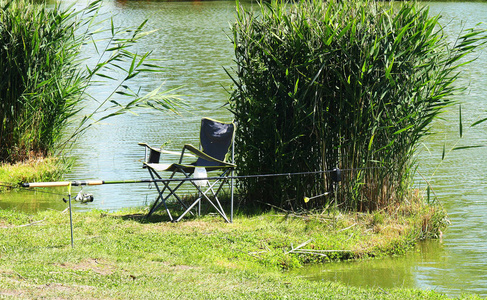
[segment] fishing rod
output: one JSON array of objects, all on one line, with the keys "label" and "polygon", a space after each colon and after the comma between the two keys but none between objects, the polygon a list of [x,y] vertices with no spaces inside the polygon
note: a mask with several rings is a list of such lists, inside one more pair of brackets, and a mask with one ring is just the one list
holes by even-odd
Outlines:
[{"label": "fishing rod", "polygon": [[[48,187],[77,186],[90,186],[108,184],[128,184],[164,182],[180,182],[189,181],[212,180],[222,179],[222,177],[204,177],[202,178],[187,177],[183,178],[170,178],[123,180],[80,180],[70,181],[48,182],[42,182],[22,183],[22,187],[26,188],[41,187]],[[332,173],[332,177],[333,181],[341,181],[341,171],[347,171],[348,169],[343,170],[336,168],[332,170],[316,171],[303,172],[285,173],[264,174],[254,175],[224,176],[223,179],[237,179],[260,178],[284,176],[312,175],[315,174]]]}]

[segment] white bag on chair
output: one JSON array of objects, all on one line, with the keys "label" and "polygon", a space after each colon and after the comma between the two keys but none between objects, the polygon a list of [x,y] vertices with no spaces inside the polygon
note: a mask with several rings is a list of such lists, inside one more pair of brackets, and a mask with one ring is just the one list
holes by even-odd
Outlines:
[{"label": "white bag on chair", "polygon": [[[204,167],[196,167],[193,174],[193,178],[208,178],[206,170]],[[194,181],[197,186],[202,187],[207,186],[208,184],[208,180],[204,179],[202,180],[196,180]]]}]

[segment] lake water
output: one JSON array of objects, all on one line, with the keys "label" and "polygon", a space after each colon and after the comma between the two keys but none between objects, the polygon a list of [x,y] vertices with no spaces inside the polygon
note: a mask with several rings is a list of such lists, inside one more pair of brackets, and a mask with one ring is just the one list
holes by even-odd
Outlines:
[{"label": "lake water", "polygon": [[[137,46],[142,51],[153,51],[153,57],[163,59],[162,63],[167,69],[163,75],[140,77],[133,84],[148,92],[163,83],[165,89],[182,86],[178,92],[190,107],[181,117],[152,111],[139,111],[139,116],[128,114],[111,119],[91,130],[79,140],[72,155],[77,156],[77,163],[66,179],[75,180],[100,179],[104,180],[141,179],[148,177],[147,171],[141,168],[143,148],[136,144],[143,141],[158,146],[168,142],[171,149],[179,150],[184,143],[198,144],[199,119],[204,116],[229,121],[232,117],[223,105],[227,99],[231,81],[223,70],[233,67],[233,48],[227,36],[234,14],[234,1],[209,1],[175,2],[106,0],[104,10],[115,15],[115,22],[126,26],[140,24],[144,19],[148,19],[147,29],[159,29]],[[442,204],[448,210],[451,223],[442,240],[423,243],[404,257],[316,266],[305,271],[309,280],[333,280],[356,286],[407,287],[430,289],[456,296],[464,292],[487,296],[487,204],[485,148],[448,152],[453,146],[487,144],[487,131],[484,124],[470,129],[469,124],[487,116],[487,54],[480,52],[478,60],[463,70],[458,83],[469,87],[467,93],[461,96],[463,117],[464,138],[458,138],[458,111],[446,112],[445,118],[434,125],[435,135],[426,141],[419,154],[420,172],[431,181]],[[114,210],[126,207],[145,206],[154,200],[155,190],[140,184],[85,187],[84,191],[94,194],[95,201],[88,205],[74,204],[77,210],[99,209]],[[435,2],[427,4],[432,14],[440,14],[447,33],[453,39],[462,27],[468,28],[480,22],[487,22],[487,2]],[[23,192],[0,195],[0,207],[30,211],[46,209],[63,209],[67,206],[62,200],[66,193],[64,189],[44,189],[37,192]],[[447,150],[446,160],[440,160],[444,143]],[[97,87],[99,94],[104,94],[109,87]],[[418,177],[418,185],[423,185]]]}]

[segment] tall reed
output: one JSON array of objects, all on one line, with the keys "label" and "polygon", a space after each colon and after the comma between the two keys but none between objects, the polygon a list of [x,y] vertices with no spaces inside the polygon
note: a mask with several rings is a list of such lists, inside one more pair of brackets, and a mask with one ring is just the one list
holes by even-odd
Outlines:
[{"label": "tall reed", "polygon": [[234,77],[235,87],[230,102],[238,123],[237,144],[237,163],[242,174],[260,174],[327,170],[338,167],[344,170],[338,193],[331,197],[323,195],[305,203],[303,197],[324,194],[333,189],[330,173],[299,177],[281,177],[240,181],[239,187],[247,201],[260,200],[276,206],[290,208],[324,208],[337,198],[339,207],[363,211],[381,208],[395,201],[402,201],[410,185],[412,174],[416,166],[413,155],[421,139],[428,134],[431,122],[447,107],[454,104],[451,96],[462,88],[453,85],[458,74],[459,59],[473,51],[486,40],[485,32],[473,29],[463,33],[454,45],[449,44],[438,21],[438,16],[429,16],[428,9],[409,2],[394,5],[372,1],[329,1],[314,0],[288,4],[282,1],[261,4],[261,10],[257,13],[238,8],[237,21],[233,27],[233,39],[237,68]]},{"label": "tall reed", "polygon": [[[32,156],[45,156],[70,144],[87,129],[100,120],[123,113],[136,107],[144,106],[162,110],[174,110],[178,100],[159,88],[145,95],[140,95],[137,88],[130,87],[129,79],[151,72],[159,72],[163,69],[148,59],[150,52],[139,54],[130,50],[138,40],[148,34],[142,30],[146,21],[134,28],[115,27],[112,17],[100,17],[101,0],[91,1],[86,7],[76,10],[71,7],[63,8],[57,3],[53,8],[27,0],[9,1],[0,0],[0,87],[0,162],[13,162],[26,159]],[[88,93],[88,88],[95,80],[99,85],[102,80],[110,90],[107,97],[102,99]],[[95,100],[99,105],[92,111],[80,116],[82,102]],[[91,46],[95,49],[100,58],[89,61],[83,57],[83,50]],[[67,124],[72,121],[77,121],[70,133],[66,133]]]},{"label": "tall reed", "polygon": [[62,87],[70,86],[70,81],[76,73],[76,68],[73,64],[72,46],[75,41],[73,23],[68,22],[66,13],[59,10],[48,10],[40,6],[32,5],[25,1],[14,1],[3,3],[0,12],[0,66],[1,73],[0,81],[0,161],[9,161],[25,158],[32,151],[45,154],[59,135],[63,123],[74,109],[73,94],[77,92]]}]

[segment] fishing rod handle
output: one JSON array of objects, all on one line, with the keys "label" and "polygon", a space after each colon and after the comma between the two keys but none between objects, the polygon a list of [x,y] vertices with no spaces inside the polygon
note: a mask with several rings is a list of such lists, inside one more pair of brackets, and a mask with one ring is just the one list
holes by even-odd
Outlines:
[{"label": "fishing rod handle", "polygon": [[105,182],[102,180],[91,180],[89,181],[76,181],[68,182],[70,181],[56,182],[44,182],[24,183],[21,185],[24,187],[55,187],[68,186],[70,183],[72,186],[93,185],[101,185]]}]

